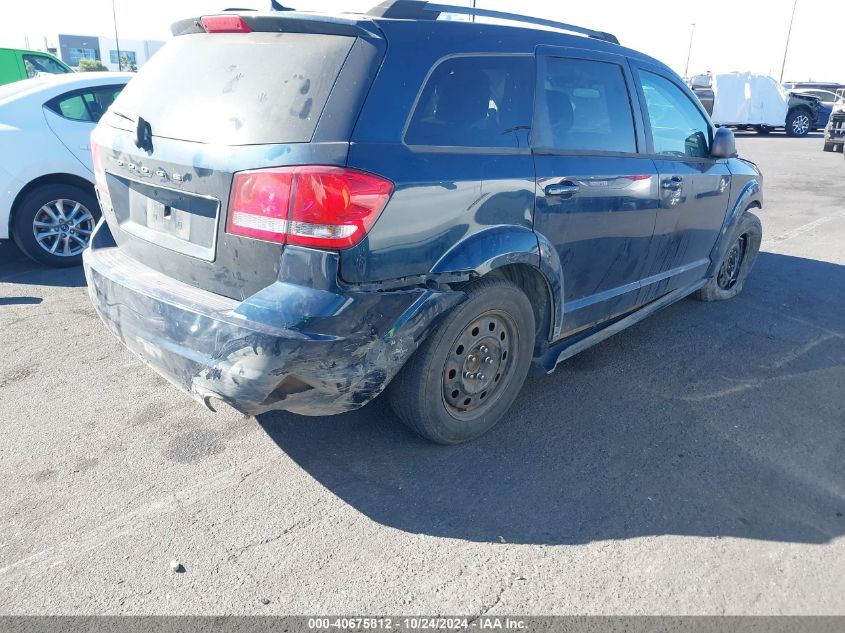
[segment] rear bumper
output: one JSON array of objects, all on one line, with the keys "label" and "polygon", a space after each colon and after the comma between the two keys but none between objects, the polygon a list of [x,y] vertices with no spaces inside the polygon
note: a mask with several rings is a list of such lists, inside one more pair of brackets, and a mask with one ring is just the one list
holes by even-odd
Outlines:
[{"label": "rear bumper", "polygon": [[[216,399],[246,414],[254,415],[270,410],[283,409],[306,415],[328,415],[359,408],[379,394],[411,355],[441,315],[465,298],[463,292],[419,288],[392,292],[360,292],[314,288],[278,281],[241,303],[179,282],[138,263],[110,244],[97,244],[96,233],[92,248],[85,250],[84,265],[91,300],[104,323],[128,348],[170,382],[212,408]],[[329,269],[336,254],[309,251],[308,257],[321,257]],[[296,259],[304,255],[287,248],[285,257]]]}]

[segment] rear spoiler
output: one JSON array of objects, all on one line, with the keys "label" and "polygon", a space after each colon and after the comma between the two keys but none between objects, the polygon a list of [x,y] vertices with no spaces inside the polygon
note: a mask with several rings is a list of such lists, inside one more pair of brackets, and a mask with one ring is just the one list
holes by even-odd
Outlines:
[{"label": "rear spoiler", "polygon": [[[242,12],[225,14],[230,15],[239,15],[252,32],[297,33],[310,33],[384,39],[380,29],[370,20],[300,12],[286,9],[272,13]],[[202,33],[206,32],[201,23],[201,17],[180,20],[172,24],[171,29],[173,36]]]}]

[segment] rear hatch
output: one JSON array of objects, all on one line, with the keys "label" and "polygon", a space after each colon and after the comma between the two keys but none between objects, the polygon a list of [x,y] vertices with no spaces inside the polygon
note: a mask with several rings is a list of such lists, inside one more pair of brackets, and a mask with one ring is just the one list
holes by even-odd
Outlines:
[{"label": "rear hatch", "polygon": [[247,32],[205,32],[199,20],[177,23],[173,29],[181,31],[143,67],[114,103],[92,137],[95,154],[105,173],[98,183],[106,220],[121,250],[143,264],[179,280],[228,297],[243,299],[278,279],[281,245],[226,233],[225,227],[234,172],[287,165],[344,165],[353,126],[381,52],[371,43],[378,36],[349,21],[286,13],[283,18],[271,15],[229,16]]}]

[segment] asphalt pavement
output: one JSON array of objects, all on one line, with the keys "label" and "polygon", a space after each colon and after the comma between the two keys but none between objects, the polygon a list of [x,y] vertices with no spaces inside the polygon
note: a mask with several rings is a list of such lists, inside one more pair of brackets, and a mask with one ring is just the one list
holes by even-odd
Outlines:
[{"label": "asphalt pavement", "polygon": [[[746,134],[737,139],[741,154],[759,163],[765,174],[764,246],[741,296],[719,304],[685,300],[562,364],[552,376],[530,379],[505,422],[477,442],[453,449],[430,445],[402,427],[381,399],[356,412],[331,418],[306,418],[280,412],[252,418],[210,413],[157,376],[111,337],[90,306],[81,269],[49,270],[28,261],[8,242],[0,249],[0,614],[787,614],[845,614],[845,163],[841,154],[823,153],[820,134],[804,139]],[[183,565],[181,574],[170,570],[172,559]]]}]

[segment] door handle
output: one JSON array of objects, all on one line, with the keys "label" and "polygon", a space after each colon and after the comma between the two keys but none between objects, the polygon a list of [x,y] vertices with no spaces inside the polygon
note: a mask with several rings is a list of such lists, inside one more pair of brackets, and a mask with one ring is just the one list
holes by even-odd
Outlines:
[{"label": "door handle", "polygon": [[682,187],[683,182],[683,178],[679,176],[673,176],[670,178],[668,178],[662,181],[662,188],[667,190],[674,191],[679,191]]},{"label": "door handle", "polygon": [[545,196],[570,196],[575,194],[581,189],[578,185],[569,181],[567,181],[560,183],[547,185],[544,189]]}]

